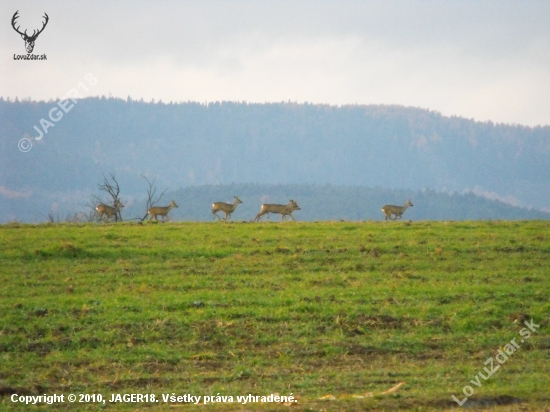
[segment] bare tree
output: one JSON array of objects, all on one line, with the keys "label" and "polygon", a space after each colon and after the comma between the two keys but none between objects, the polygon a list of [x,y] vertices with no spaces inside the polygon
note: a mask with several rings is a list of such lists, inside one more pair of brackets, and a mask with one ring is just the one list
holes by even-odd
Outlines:
[{"label": "bare tree", "polygon": [[150,209],[158,202],[159,202],[164,194],[168,189],[166,189],[155,199],[157,189],[155,185],[155,179],[151,182],[146,176],[139,175],[146,180],[148,185],[147,192],[147,201],[144,215],[142,218],[138,217],[134,219],[138,220],[141,224],[147,218],[149,209]]},{"label": "bare tree", "polygon": [[42,214],[44,213],[38,212],[37,214],[44,218],[45,218],[48,223],[56,223],[61,221],[59,214],[59,212],[50,211],[47,215]]},{"label": "bare tree", "polygon": [[[104,176],[103,177],[103,184],[98,184],[99,190],[107,193],[110,197],[112,201],[112,207],[116,207],[118,204],[122,204],[119,198],[120,188],[118,183],[113,174],[111,172],[110,176],[110,180]],[[121,213],[118,208],[115,215],[115,222],[122,221]],[[104,202],[98,197],[94,195],[93,198],[96,203],[104,204]]]},{"label": "bare tree", "polygon": [[85,212],[81,212],[81,222],[98,222],[101,220],[96,208],[98,202],[94,201],[98,199],[95,196],[95,200],[91,200],[85,204],[81,205],[82,206],[86,208],[88,210]]},{"label": "bare tree", "polygon": [[84,213],[75,211],[73,207],[69,212],[68,210],[64,219],[64,222],[71,223],[82,223],[84,218]]}]

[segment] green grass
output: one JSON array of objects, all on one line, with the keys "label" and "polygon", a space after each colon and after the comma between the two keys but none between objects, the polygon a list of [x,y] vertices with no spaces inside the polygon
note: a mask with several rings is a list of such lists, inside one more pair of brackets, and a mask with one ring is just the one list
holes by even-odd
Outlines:
[{"label": "green grass", "polygon": [[[0,409],[29,409],[10,401],[10,394],[99,393],[108,398],[114,393],[134,393],[214,395],[245,395],[294,394],[300,401],[292,410],[443,410],[456,406],[450,395],[463,399],[462,389],[483,369],[485,360],[519,334],[524,319],[534,319],[541,329],[531,335],[500,369],[479,388],[465,406],[485,405],[494,408],[541,407],[550,403],[550,340],[548,336],[550,281],[550,223],[542,221],[519,222],[263,223],[195,223],[86,225],[0,225]],[[145,404],[62,404],[55,409],[142,409]],[[275,404],[248,404],[245,409],[280,410]],[[246,407],[235,403],[209,407],[216,410],[240,410]],[[407,383],[392,395],[376,395],[403,381]],[[171,410],[169,402],[148,405],[155,410]],[[357,399],[349,396],[373,391],[376,397]],[[317,399],[329,393],[338,398],[334,402]]]}]

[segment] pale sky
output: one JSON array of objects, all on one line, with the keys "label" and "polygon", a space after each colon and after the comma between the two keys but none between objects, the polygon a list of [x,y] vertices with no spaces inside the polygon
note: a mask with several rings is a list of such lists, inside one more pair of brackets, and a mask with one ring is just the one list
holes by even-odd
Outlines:
[{"label": "pale sky", "polygon": [[[199,0],[177,1],[23,1],[2,0],[0,8],[0,97],[42,100],[57,99],[73,88],[79,88],[81,97],[100,95],[159,101],[220,101],[275,102],[288,101],[330,104],[392,104],[419,107],[477,120],[530,125],[550,125],[550,1],[413,1],[315,1],[285,0],[217,1]],[[49,13],[49,24],[36,40],[34,55],[47,54],[47,61],[14,61],[14,54],[26,55],[23,39],[11,28],[11,18],[17,9],[19,13],[18,25],[30,32],[41,27],[44,12]],[[97,81],[92,87],[84,78],[90,72]]]}]

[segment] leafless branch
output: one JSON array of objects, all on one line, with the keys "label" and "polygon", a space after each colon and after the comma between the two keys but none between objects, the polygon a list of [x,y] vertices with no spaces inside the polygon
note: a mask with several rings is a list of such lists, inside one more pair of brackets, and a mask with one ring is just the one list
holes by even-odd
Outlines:
[{"label": "leafless branch", "polygon": [[147,192],[147,198],[145,214],[142,218],[134,218],[142,223],[146,219],[148,215],[148,210],[152,207],[158,202],[159,202],[164,194],[168,189],[166,189],[155,199],[157,189],[155,185],[155,179],[151,182],[146,176],[139,175],[146,180],[148,185]]},{"label": "leafless branch", "polygon": [[[108,181],[110,180],[103,175],[103,183],[98,185],[99,189],[107,193],[111,197],[112,201],[113,208],[121,200],[119,199],[120,189],[119,185],[113,174],[111,172],[110,178],[113,182]],[[121,213],[119,209],[115,215],[115,221],[122,221]],[[102,203],[98,197],[94,196],[95,199],[100,203]]]},{"label": "leafless branch", "polygon": [[83,206],[89,211],[85,212],[81,212],[82,219],[80,220],[83,222],[99,222],[100,218],[97,212],[96,207],[97,203],[101,201],[96,197],[98,196],[92,196],[93,199],[91,200],[87,203],[81,206]]},{"label": "leafless branch", "polygon": [[44,218],[45,218],[48,223],[53,223],[58,222],[60,221],[59,214],[60,213],[55,214],[53,213],[55,212],[51,211],[46,215],[44,215],[44,214],[40,212],[36,213]]}]

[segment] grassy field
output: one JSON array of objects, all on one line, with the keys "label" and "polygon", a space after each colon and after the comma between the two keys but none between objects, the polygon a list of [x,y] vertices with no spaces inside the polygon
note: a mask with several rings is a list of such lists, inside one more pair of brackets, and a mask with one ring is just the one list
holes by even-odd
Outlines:
[{"label": "grassy field", "polygon": [[[459,406],[450,396],[463,400],[466,384],[475,390],[463,407],[497,410],[543,410],[550,402],[550,302],[550,222],[401,222],[246,223],[86,224],[2,225],[0,234],[0,409],[27,410],[31,407],[11,402],[11,395],[74,394],[102,394],[107,403],[62,403],[54,410],[153,410],[194,409],[190,404],[163,402],[162,395],[234,396],[234,402],[201,407],[213,410],[283,410],[290,407],[271,403],[237,403],[236,395],[292,395],[299,399],[289,410],[444,410]],[[493,357],[514,338],[519,347],[488,380],[481,379],[479,387],[471,382]],[[112,394],[155,394],[159,403],[109,403]],[[519,333],[531,319],[540,327],[527,338]],[[390,394],[382,393],[402,382],[406,383]]]}]

